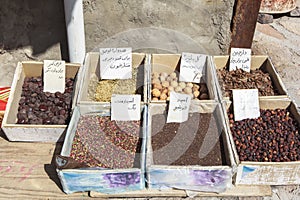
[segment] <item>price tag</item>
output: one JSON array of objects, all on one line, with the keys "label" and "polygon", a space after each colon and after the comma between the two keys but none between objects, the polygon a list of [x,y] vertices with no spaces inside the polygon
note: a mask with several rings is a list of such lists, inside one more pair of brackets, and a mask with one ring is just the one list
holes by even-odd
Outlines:
[{"label": "price tag", "polygon": [[202,76],[204,65],[205,67],[206,59],[207,55],[199,54],[187,53],[183,52],[181,57],[180,68],[180,74],[179,79],[180,81],[189,82],[200,83],[200,80]]},{"label": "price tag", "polygon": [[260,115],[260,111],[258,94],[258,90],[256,89],[234,89],[233,91],[232,89],[233,95],[233,102],[234,116],[234,120],[237,121],[249,118],[258,118]]},{"label": "price tag", "polygon": [[130,48],[100,48],[100,75],[101,79],[131,79],[132,77],[132,49]]},{"label": "price tag", "polygon": [[251,62],[251,49],[239,48],[231,48],[230,60],[229,71],[235,70],[238,69],[242,69],[247,72],[250,72]]},{"label": "price tag", "polygon": [[111,120],[125,121],[136,120],[140,120],[140,114],[141,116],[140,108],[141,96],[139,95],[119,95],[113,94],[111,98]]},{"label": "price tag", "polygon": [[43,91],[52,93],[59,92],[64,93],[65,89],[65,70],[66,72],[65,65],[65,61],[55,60],[44,60],[43,69]]},{"label": "price tag", "polygon": [[178,122],[180,123],[188,120],[189,109],[191,101],[191,96],[186,94],[177,93],[172,91],[170,94],[170,101],[169,106],[167,119],[167,123],[174,122]]}]

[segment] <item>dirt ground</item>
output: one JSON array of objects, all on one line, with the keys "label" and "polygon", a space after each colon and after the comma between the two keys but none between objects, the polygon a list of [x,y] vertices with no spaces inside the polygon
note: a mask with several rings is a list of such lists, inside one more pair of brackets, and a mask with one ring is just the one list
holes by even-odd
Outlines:
[{"label": "dirt ground", "polygon": [[[6,16],[2,10],[7,6],[13,6],[7,1],[2,1],[0,9],[0,21],[1,25],[5,24],[5,28],[0,31],[0,45],[0,86],[10,86],[12,81],[15,68],[18,61],[29,60],[58,59],[67,59],[66,35],[64,25],[64,16],[62,15],[63,11],[58,7],[49,6],[46,10],[47,12],[39,13],[38,7],[42,5],[37,1],[33,1],[29,6],[22,9],[15,8],[18,12],[11,16]],[[252,50],[255,55],[268,55],[271,59],[275,67],[279,73],[291,97],[300,106],[300,26],[300,17],[290,17],[286,15],[275,16],[274,22],[270,24],[257,24],[256,31],[254,36]],[[210,199],[215,200],[219,199],[246,200],[296,200],[300,199],[300,185],[293,185],[291,186],[277,186],[272,188],[273,193],[271,197],[255,197],[213,198],[195,198],[198,199]],[[32,9],[41,15],[50,18],[58,24],[60,28],[58,29],[51,24],[47,26],[39,26],[42,22],[38,20],[35,24],[30,22],[38,16],[27,13]],[[18,17],[18,15],[24,16],[22,20],[19,24],[15,24],[15,20],[10,20]],[[45,40],[44,35],[51,36],[51,40]],[[167,200],[172,200],[178,198],[163,198]],[[62,1],[56,0],[59,5]],[[13,32],[18,32],[18,34],[10,34]],[[47,41],[46,46],[42,43]]]}]

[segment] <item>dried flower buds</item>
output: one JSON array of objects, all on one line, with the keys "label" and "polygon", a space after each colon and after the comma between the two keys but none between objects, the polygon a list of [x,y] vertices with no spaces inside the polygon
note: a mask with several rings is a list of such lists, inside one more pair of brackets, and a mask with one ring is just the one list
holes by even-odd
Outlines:
[{"label": "dried flower buds", "polygon": [[139,145],[140,121],[111,121],[109,116],[88,115],[84,115],[80,117],[72,146],[70,157],[76,161],[83,163],[90,167],[119,168],[130,168],[134,166],[134,162],[137,150],[139,150]]}]

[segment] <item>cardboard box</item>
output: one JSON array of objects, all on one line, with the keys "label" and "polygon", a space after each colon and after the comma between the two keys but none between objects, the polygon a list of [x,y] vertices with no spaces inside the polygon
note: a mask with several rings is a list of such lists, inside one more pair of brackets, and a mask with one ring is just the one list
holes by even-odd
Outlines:
[{"label": "cardboard box", "polygon": [[[264,73],[268,73],[270,76],[273,84],[273,88],[279,93],[279,95],[273,96],[261,96],[261,98],[287,98],[288,96],[287,90],[284,85],[278,73],[271,62],[271,60],[267,57],[269,56],[251,56],[251,70],[259,69],[263,71]],[[230,100],[230,97],[226,97],[224,93],[224,91],[222,91],[222,87],[217,75],[217,70],[219,70],[229,66],[229,56],[214,56],[213,59],[216,75],[216,83],[218,95],[220,100],[226,100],[226,101]]]},{"label": "cardboard box", "polygon": [[[43,62],[37,62],[27,61],[25,62],[19,62],[15,72],[10,94],[5,112],[5,116],[3,120],[2,128],[5,133],[7,137],[10,141],[19,141],[42,142],[55,142],[64,140],[64,135],[67,125],[44,125],[16,124],[17,118],[18,109],[22,91],[22,87],[25,77],[33,77],[42,76]],[[81,69],[80,64],[74,64],[66,63],[66,77],[70,77],[75,78],[73,93],[72,104],[73,108],[76,103],[76,98],[78,87],[79,81],[76,80],[80,78],[80,73]]]},{"label": "cardboard box", "polygon": [[[150,75],[149,73],[148,78],[149,76],[148,96],[149,102],[154,103],[164,103],[167,101],[163,100],[157,100],[159,101],[152,100],[151,95],[152,86],[151,81],[151,74],[154,72],[159,72],[157,73],[165,72],[169,74],[175,71],[176,72],[180,72],[180,66],[181,54],[152,54],[151,61],[151,70],[149,70]],[[214,102],[218,100],[217,91],[216,92],[215,81],[216,78],[215,75],[211,56],[207,56],[206,63],[204,67],[203,75],[201,79],[201,83],[202,81],[207,84],[206,85],[208,90],[209,100],[204,100],[194,99],[191,101],[196,102]]]},{"label": "cardboard box", "polygon": [[[233,137],[229,127],[229,119],[226,113],[226,122],[233,153],[236,162],[237,168],[237,172],[235,178],[235,185],[279,185],[300,184],[300,161],[286,162],[266,162],[240,161],[239,157]],[[260,98],[260,109],[275,109],[280,108],[287,109],[293,115],[295,120],[300,124],[300,115],[295,104],[291,100],[287,99],[272,99]],[[232,104],[228,102],[226,105],[226,110],[231,109]]]},{"label": "cardboard box", "polygon": [[[147,107],[143,106],[141,118],[143,126],[140,130],[142,135],[142,143],[140,152],[139,157],[139,166],[134,166],[133,168],[121,169],[90,168],[68,169],[57,169],[58,176],[60,180],[63,187],[64,192],[68,194],[75,192],[86,191],[94,191],[102,193],[111,194],[133,191],[145,189],[145,180],[144,175],[145,169],[146,127],[146,123]],[[70,156],[73,140],[77,127],[78,122],[81,115],[90,113],[93,114],[97,114],[103,116],[110,116],[110,109],[109,104],[105,105],[84,105],[82,104],[75,108],[71,121],[67,130],[66,138],[60,155],[68,157]],[[138,181],[133,182],[127,181],[127,176],[132,176],[137,177]],[[109,176],[114,177],[113,180],[106,178]]]},{"label": "cardboard box", "polygon": [[[103,102],[99,102],[90,98],[95,92],[96,87],[100,79],[100,54],[96,52],[89,52],[91,53],[87,53],[85,60],[84,66],[83,77],[78,97],[78,103],[81,104],[86,104],[90,103],[99,104],[105,104],[111,101]],[[147,61],[146,55],[142,53],[132,53],[132,67],[134,68],[138,68],[137,82],[136,84],[141,94],[141,101],[144,102],[147,97],[146,78],[147,73],[146,72],[145,68],[145,64]]]},{"label": "cardboard box", "polygon": [[[189,113],[211,113],[213,118],[214,128],[209,128],[207,133],[203,141],[209,138],[220,138],[222,142],[221,149],[223,149],[222,165],[214,166],[210,166],[190,165],[186,166],[178,165],[155,165],[153,160],[154,156],[158,154],[163,155],[172,163],[172,161],[178,159],[171,155],[160,152],[161,149],[165,149],[165,152],[173,152],[172,146],[177,146],[180,144],[186,144],[181,139],[177,140],[176,137],[179,138],[181,137],[179,133],[165,146],[159,149],[154,152],[152,146],[152,116],[158,114],[165,114],[167,105],[163,104],[149,104],[147,147],[146,172],[147,182],[149,189],[173,189],[190,190],[204,192],[216,192],[218,193],[223,192],[232,185],[232,177],[233,173],[232,169],[234,166],[234,159],[230,148],[230,144],[223,114],[219,103],[204,103],[202,104],[192,104]],[[210,152],[208,147],[202,145],[199,151],[199,156],[202,149],[205,155]],[[192,131],[186,134],[196,134]]]}]

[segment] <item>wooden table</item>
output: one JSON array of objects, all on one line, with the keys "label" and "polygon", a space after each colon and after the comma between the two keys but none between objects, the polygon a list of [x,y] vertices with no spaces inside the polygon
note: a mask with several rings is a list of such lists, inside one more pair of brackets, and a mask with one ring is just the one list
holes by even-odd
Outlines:
[{"label": "wooden table", "polygon": [[[177,190],[162,191],[148,190],[108,196],[108,195],[95,192],[89,192],[76,193],[68,195],[63,192],[55,169],[54,156],[60,153],[62,145],[61,143],[56,144],[44,143],[35,143],[9,142],[2,131],[0,131],[0,199],[52,199],[86,199],[92,197],[106,198],[107,197],[164,197],[168,196],[175,197],[184,197],[186,196],[185,192]],[[271,190],[270,186],[242,186],[238,187],[234,187],[221,194],[205,193],[198,193],[197,196],[264,196],[271,195]]]}]

